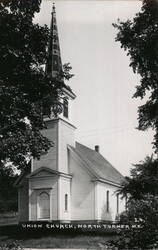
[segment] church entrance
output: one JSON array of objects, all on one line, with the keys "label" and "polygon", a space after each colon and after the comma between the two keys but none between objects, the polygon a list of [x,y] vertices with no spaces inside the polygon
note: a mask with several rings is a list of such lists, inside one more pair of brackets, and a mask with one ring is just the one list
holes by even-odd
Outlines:
[{"label": "church entrance", "polygon": [[50,219],[50,195],[46,192],[44,191],[40,193],[38,199],[38,208],[37,206],[38,210],[37,212],[38,216],[38,219],[42,219],[42,220],[46,219],[44,220]]}]

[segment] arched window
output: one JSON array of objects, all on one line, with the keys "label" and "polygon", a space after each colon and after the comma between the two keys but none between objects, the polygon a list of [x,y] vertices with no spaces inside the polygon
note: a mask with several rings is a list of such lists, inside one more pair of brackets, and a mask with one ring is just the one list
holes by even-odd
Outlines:
[{"label": "arched window", "polygon": [[116,196],[117,202],[116,200],[117,204],[116,203],[117,206],[117,215],[119,212],[119,194],[117,194]]},{"label": "arched window", "polygon": [[67,118],[68,118],[68,100],[65,98],[64,97],[63,104],[63,116]]},{"label": "arched window", "polygon": [[48,193],[46,192],[42,192],[41,194],[40,192],[39,199],[39,217],[42,219],[46,219],[50,218],[50,197]]},{"label": "arched window", "polygon": [[106,194],[106,204],[107,212],[109,212],[109,191],[107,191]]},{"label": "arched window", "polygon": [[68,194],[65,194],[65,211],[68,211]]}]

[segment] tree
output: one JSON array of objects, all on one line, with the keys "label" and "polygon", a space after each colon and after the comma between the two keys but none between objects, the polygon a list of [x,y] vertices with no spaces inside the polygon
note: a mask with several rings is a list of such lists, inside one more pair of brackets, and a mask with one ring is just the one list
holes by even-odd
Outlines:
[{"label": "tree", "polygon": [[69,79],[71,76],[67,71],[71,68],[67,64],[61,74],[54,78],[45,74],[43,67],[47,59],[47,49],[50,32],[47,26],[42,27],[33,23],[34,14],[40,11],[41,0],[31,0],[27,1],[21,0],[5,0],[0,2],[0,32],[1,36],[0,41],[0,167],[4,166],[7,161],[12,162],[14,166],[18,166],[18,168],[23,169],[26,167],[28,161],[31,157],[36,158],[40,158],[40,156],[43,152],[47,152],[52,145],[54,144],[42,135],[41,131],[45,126],[43,114],[47,109],[47,115],[54,114],[55,117],[62,109],[59,98],[63,96],[62,88],[64,84],[63,78]]},{"label": "tree", "polygon": [[135,200],[141,200],[146,194],[150,194],[154,196],[158,195],[158,159],[153,159],[153,157],[146,157],[146,159],[138,164],[135,165],[133,169],[131,169],[131,173],[130,177],[126,177],[126,181],[125,181],[123,186],[120,191],[120,193],[124,196],[128,196],[130,201],[134,199]]},{"label": "tree", "polygon": [[17,211],[18,209],[18,205],[17,207],[18,201],[18,192],[16,187],[14,187],[14,184],[19,175],[15,174],[12,168],[8,166],[6,168],[6,166],[0,168],[0,213],[12,211]]},{"label": "tree", "polygon": [[128,231],[122,232],[121,243],[123,245],[124,239],[128,238],[128,244],[126,243],[129,249],[137,247],[144,249],[148,249],[152,247],[158,247],[158,159],[154,159],[149,157],[147,157],[144,162],[136,165],[131,171],[131,177],[126,177],[126,181],[123,186],[120,192],[123,196],[128,196],[127,209],[120,217],[120,222],[128,224],[130,225],[137,224],[141,227],[137,230],[132,228]]},{"label": "tree", "polygon": [[122,187],[118,192],[124,197],[128,197],[126,207],[126,211],[121,214],[119,219],[119,223],[129,225],[130,229],[128,230],[123,230],[120,232],[120,236],[118,240],[110,242],[111,246],[116,246],[120,249],[136,249],[134,248],[143,249],[149,249],[158,247],[158,159],[153,159],[153,157],[147,157],[144,161],[136,165],[131,171],[131,176],[127,177]]},{"label": "tree", "polygon": [[142,5],[141,11],[134,17],[132,21],[128,20],[125,22],[120,22],[114,25],[118,30],[116,41],[119,41],[121,43],[121,47],[125,50],[130,57],[130,65],[135,73],[139,74],[141,78],[140,83],[136,88],[136,93],[135,91],[134,97],[143,99],[148,93],[149,97],[144,105],[140,106],[138,110],[138,120],[139,122],[138,129],[142,130],[146,130],[151,127],[155,132],[153,144],[154,144],[155,151],[158,151],[158,0],[143,0]]},{"label": "tree", "polygon": [[128,204],[128,209],[126,213],[122,214],[119,223],[129,225],[129,229],[127,230],[122,230],[120,233],[120,237],[116,240],[110,242],[110,246],[114,246],[118,249],[157,249],[158,245],[158,212],[157,214],[158,200],[152,195],[144,195],[144,196],[141,200],[137,200],[131,199],[129,203]]},{"label": "tree", "polygon": [[[125,22],[119,22],[113,26],[119,30],[115,39],[121,43],[121,47],[126,51],[128,56],[130,56],[130,65],[135,73],[140,74],[140,85],[136,86],[136,91],[133,97],[138,98],[145,99],[146,103],[138,108],[138,130],[146,130],[151,127],[155,132],[153,143],[155,152],[158,152],[158,0],[143,0],[141,10],[132,20],[128,20]],[[127,249],[135,248],[148,249],[152,247],[158,247],[158,169],[158,159],[153,159],[153,157],[147,157],[144,162],[137,164],[131,171],[131,176],[127,177],[120,192],[124,196],[128,196],[127,210],[120,218],[120,222],[130,224],[139,224],[140,228],[138,230],[134,229],[123,231],[120,238],[117,242],[112,242],[120,249],[124,248]]]}]

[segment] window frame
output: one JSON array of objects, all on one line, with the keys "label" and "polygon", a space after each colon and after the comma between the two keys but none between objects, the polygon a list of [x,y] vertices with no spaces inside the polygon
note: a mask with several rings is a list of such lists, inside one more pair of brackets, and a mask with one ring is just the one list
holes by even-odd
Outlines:
[{"label": "window frame", "polygon": [[118,215],[119,213],[119,194],[116,194],[116,211]]},{"label": "window frame", "polygon": [[64,197],[64,208],[65,212],[68,212],[68,194],[66,193]]},{"label": "window frame", "polygon": [[106,193],[106,212],[109,213],[109,190],[107,190]]},{"label": "window frame", "polygon": [[[37,201],[37,209],[38,207],[37,212],[37,219],[40,220],[49,220],[50,218],[51,208],[50,197],[50,193],[45,190],[43,190],[38,194]],[[40,196],[43,194],[46,194],[48,196],[49,208],[49,216],[47,217],[42,217],[41,214],[40,200]]]}]

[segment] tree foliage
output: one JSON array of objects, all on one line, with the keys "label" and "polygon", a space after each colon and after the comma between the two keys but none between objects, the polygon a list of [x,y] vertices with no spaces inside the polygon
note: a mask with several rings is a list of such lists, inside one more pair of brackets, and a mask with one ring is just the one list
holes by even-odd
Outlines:
[{"label": "tree foliage", "polygon": [[[144,161],[134,167],[131,171],[131,176],[126,178],[123,186],[119,192],[124,196],[128,197],[126,206],[126,210],[120,216],[119,223],[130,225],[130,230],[121,230],[120,238],[116,241],[111,242],[111,245],[116,246],[120,249],[132,249],[136,248],[141,249],[150,249],[158,247],[158,160],[151,157],[147,157]],[[132,227],[132,225],[137,226],[139,227]]]},{"label": "tree foliage", "polygon": [[17,205],[18,201],[18,191],[16,187],[14,187],[14,184],[19,175],[15,174],[12,168],[8,166],[7,168],[6,166],[0,168],[0,213],[13,211],[17,211],[18,209]]},{"label": "tree foliage", "polygon": [[[131,249],[135,248],[144,249],[157,249],[158,245],[158,195],[144,194],[140,200],[130,199],[127,206],[127,211],[121,214],[120,219],[120,223],[122,224],[126,224],[130,226],[130,229],[126,231],[121,231],[121,236],[117,244],[119,247],[119,249],[125,248],[126,249]],[[137,226],[138,226],[138,228],[132,227],[132,225]]]},{"label": "tree foliage", "polygon": [[60,99],[63,95],[62,88],[64,84],[62,78],[69,79],[69,72],[70,66],[66,65],[65,70],[62,75],[55,78],[46,75],[44,71],[44,66],[47,59],[47,47],[50,33],[48,27],[46,26],[41,27],[33,22],[34,15],[40,11],[41,0],[31,0],[27,1],[21,0],[6,0],[0,2],[0,87],[0,166],[4,165],[6,161],[10,161],[21,169],[25,168],[28,158],[32,157],[39,158],[42,153],[47,151],[54,144],[42,135],[41,131],[45,126],[43,116],[43,112],[47,110],[47,116],[51,113],[55,116],[61,111]]},{"label": "tree foliage", "polygon": [[21,246],[20,242],[16,241],[12,241],[8,243],[0,243],[0,250],[22,250],[25,249]]},{"label": "tree foliage", "polygon": [[146,157],[146,159],[138,164],[135,165],[134,168],[131,169],[131,173],[130,177],[126,177],[126,181],[125,181],[123,186],[121,190],[121,194],[122,194],[129,197],[129,200],[136,199],[134,200],[139,200],[143,198],[145,194],[158,195],[158,159],[153,159],[153,157]]},{"label": "tree foliage", "polygon": [[139,107],[138,112],[138,118],[139,124],[138,129],[143,130],[150,128],[155,129],[154,143],[153,141],[156,152],[158,149],[158,0],[143,0],[142,7],[140,12],[136,14],[132,21],[128,20],[125,22],[120,22],[114,25],[118,30],[116,41],[119,41],[121,43],[121,47],[125,50],[130,57],[130,65],[133,69],[134,73],[139,74],[141,78],[140,83],[136,88],[136,93],[135,91],[134,97],[143,99],[148,92],[149,97],[145,104]]},{"label": "tree foliage", "polygon": [[[140,84],[136,87],[136,91],[133,97],[138,98],[145,99],[145,104],[138,108],[138,123],[139,121],[138,130],[146,130],[151,127],[155,132],[153,143],[155,151],[158,152],[158,0],[142,0],[142,7],[140,12],[136,14],[133,20],[127,20],[125,23],[120,21],[113,26],[119,29],[115,40],[120,42],[122,48],[126,51],[128,56],[130,56],[130,65],[135,73],[140,74]],[[131,229],[126,231],[122,231],[120,239],[112,243],[120,249],[124,248],[127,249],[135,248],[144,249],[149,249],[158,247],[158,169],[158,159],[153,159],[153,157],[146,157],[146,159],[135,166],[131,171],[131,176],[127,177],[120,192],[122,195],[128,197],[127,207],[127,211],[122,214],[120,218],[120,222],[131,224],[139,224],[140,228],[138,229]]]}]

